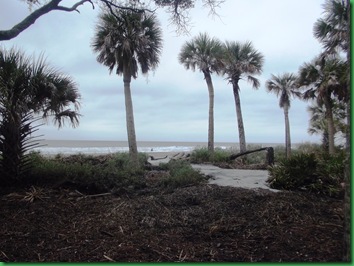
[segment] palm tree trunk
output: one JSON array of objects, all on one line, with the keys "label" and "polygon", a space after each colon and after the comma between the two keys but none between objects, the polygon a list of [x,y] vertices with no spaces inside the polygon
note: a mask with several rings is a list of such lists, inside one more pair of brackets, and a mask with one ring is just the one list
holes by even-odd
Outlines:
[{"label": "palm tree trunk", "polygon": [[138,155],[136,138],[134,120],[133,106],[130,87],[131,78],[130,69],[129,71],[129,66],[128,64],[124,66],[123,76],[124,88],[125,101],[126,113],[126,121],[127,129],[128,141],[130,158],[133,163],[134,163],[137,167],[139,162],[138,159]]},{"label": "palm tree trunk", "polygon": [[288,113],[289,109],[289,106],[285,105],[284,108],[285,126],[285,135],[286,153],[286,157],[289,158],[290,158],[291,154],[291,147],[290,130],[290,126]]},{"label": "palm tree trunk", "polygon": [[240,152],[245,152],[246,150],[245,130],[244,129],[242,114],[240,100],[239,91],[239,87],[237,82],[233,83],[233,91],[235,103],[237,119],[238,124],[239,138],[240,148]]},{"label": "palm tree trunk", "polygon": [[209,112],[208,135],[208,151],[212,153],[214,152],[214,90],[212,81],[211,76],[209,72],[204,72],[205,79],[208,87],[209,97]]},{"label": "palm tree trunk", "polygon": [[330,100],[330,96],[325,96],[324,101],[325,106],[326,110],[326,116],[328,127],[328,134],[329,150],[329,154],[334,154],[335,152],[334,137],[335,133],[333,117],[332,106]]}]

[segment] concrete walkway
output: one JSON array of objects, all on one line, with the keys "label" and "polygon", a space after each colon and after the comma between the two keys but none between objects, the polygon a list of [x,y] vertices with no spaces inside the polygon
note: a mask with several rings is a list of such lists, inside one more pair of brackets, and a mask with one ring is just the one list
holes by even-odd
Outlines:
[{"label": "concrete walkway", "polygon": [[[268,177],[268,170],[252,170],[230,169],[223,169],[213,165],[207,164],[192,164],[192,167],[197,170],[202,174],[210,177],[209,184],[216,184],[222,186],[228,186],[244,188],[251,189],[266,189],[274,192],[278,192],[280,190],[271,189],[268,185],[266,181]],[[161,159],[153,160],[150,159],[147,161],[153,165],[158,165],[161,163],[167,163],[173,158],[177,158],[172,156],[169,154],[162,157],[156,157]]]},{"label": "concrete walkway", "polygon": [[193,168],[200,171],[203,175],[210,176],[209,183],[212,184],[216,184],[222,186],[228,186],[244,188],[251,189],[266,189],[274,192],[278,192],[280,190],[271,189],[266,182],[268,175],[268,170],[254,170],[232,169],[223,169],[213,165],[203,164],[192,164]]}]

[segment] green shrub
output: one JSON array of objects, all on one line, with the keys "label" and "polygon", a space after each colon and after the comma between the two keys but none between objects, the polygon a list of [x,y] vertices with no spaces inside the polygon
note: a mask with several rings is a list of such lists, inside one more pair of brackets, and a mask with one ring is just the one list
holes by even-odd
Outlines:
[{"label": "green shrub", "polygon": [[190,161],[193,163],[200,163],[211,162],[211,154],[207,148],[201,148],[193,150],[190,157]]},{"label": "green shrub", "polygon": [[343,152],[335,155],[330,155],[322,153],[315,155],[315,153],[300,153],[295,155],[294,155],[289,159],[283,159],[276,165],[269,167],[269,176],[268,181],[271,188],[290,190],[303,190],[330,196],[339,196],[343,191],[341,184],[343,182],[344,164],[344,160],[345,156]]},{"label": "green shrub", "polygon": [[306,153],[308,154],[312,153],[319,154],[323,152],[323,148],[322,145],[316,143],[304,142],[306,143],[299,144],[296,150],[296,152],[302,153]]},{"label": "green shrub", "polygon": [[34,183],[57,183],[61,181],[69,181],[84,184],[91,184],[93,183],[101,189],[107,189],[119,186],[130,186],[139,187],[144,185],[144,165],[147,158],[147,154],[139,154],[139,167],[137,168],[130,162],[128,153],[118,153],[113,155],[97,156],[79,154],[68,156],[64,156],[58,155],[53,158],[45,157],[37,153],[31,154],[32,169],[27,181]]},{"label": "green shrub", "polygon": [[165,177],[161,180],[161,184],[166,187],[172,187],[172,188],[189,186],[198,184],[206,181],[206,178],[197,171],[193,169],[191,165],[187,162],[182,160],[172,160],[166,164],[161,164],[161,167],[169,171],[169,175]]},{"label": "green shrub", "polygon": [[210,153],[208,149],[206,148],[195,149],[191,154],[190,159],[191,163],[209,163],[224,162],[228,162],[229,160],[229,156],[233,153],[228,149],[226,150],[218,147],[214,149],[214,153]]}]

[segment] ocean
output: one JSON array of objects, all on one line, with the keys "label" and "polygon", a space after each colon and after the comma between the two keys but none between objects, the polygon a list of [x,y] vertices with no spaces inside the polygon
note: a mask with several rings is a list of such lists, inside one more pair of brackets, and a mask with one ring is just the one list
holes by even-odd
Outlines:
[{"label": "ocean", "polygon": [[[120,152],[128,152],[129,150],[127,141],[103,141],[81,140],[44,140],[40,141],[40,146],[31,150],[38,151],[44,155],[54,155],[58,154],[67,155],[82,153],[83,154],[108,154]],[[138,152],[153,153],[170,152],[174,153],[185,152],[190,152],[197,148],[207,147],[207,142],[172,142],[166,141],[162,142],[158,141],[138,141]],[[239,149],[239,143],[216,142],[214,146],[223,149],[234,149],[235,151]],[[269,143],[265,144],[257,143],[250,144],[259,147],[278,146],[283,144],[275,143]]]}]

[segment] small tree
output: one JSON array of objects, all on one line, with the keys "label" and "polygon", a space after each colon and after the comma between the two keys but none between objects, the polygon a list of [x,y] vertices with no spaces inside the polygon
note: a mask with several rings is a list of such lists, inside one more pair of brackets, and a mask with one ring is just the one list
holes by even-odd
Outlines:
[{"label": "small tree", "polygon": [[[69,118],[72,125],[74,126],[78,125],[79,94],[76,85],[70,77],[63,74],[52,68],[49,68],[42,56],[37,60],[27,57],[21,52],[14,49],[8,51],[0,48],[0,144],[1,160],[0,164],[1,168],[1,183],[5,184],[20,180],[21,179],[25,163],[25,153],[31,146],[30,141],[31,135],[36,127],[32,124],[41,114],[43,118],[53,117],[54,121],[60,128],[64,123],[65,119]],[[75,110],[73,111],[67,108],[73,103]]]}]

